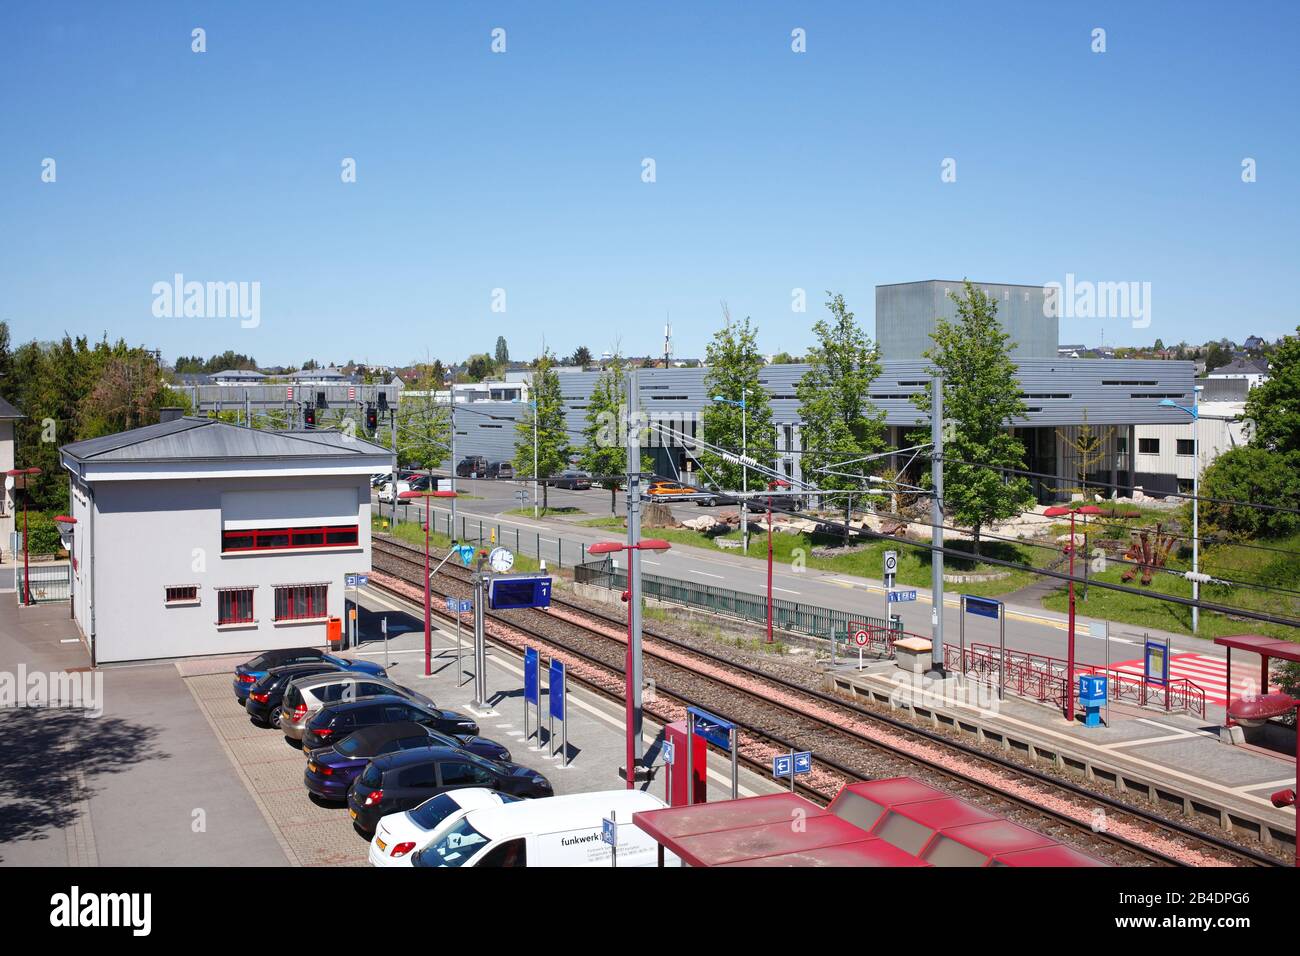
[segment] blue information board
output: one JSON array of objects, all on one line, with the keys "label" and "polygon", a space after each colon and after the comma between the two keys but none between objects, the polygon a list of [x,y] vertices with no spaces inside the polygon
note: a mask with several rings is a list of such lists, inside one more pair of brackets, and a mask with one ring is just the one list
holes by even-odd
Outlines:
[{"label": "blue information board", "polygon": [[917,599],[917,591],[913,589],[911,590],[892,590],[888,591],[888,603],[915,602]]},{"label": "blue information board", "polygon": [[524,694],[526,702],[534,704],[538,703],[540,678],[539,671],[539,653],[535,648],[526,647],[524,657]]},{"label": "blue information board", "polygon": [[602,831],[601,838],[603,842],[611,846],[617,846],[617,827],[616,822],[608,818],[602,818]]},{"label": "blue information board", "polygon": [[489,583],[488,606],[494,610],[547,607],[550,603],[551,577],[536,575],[495,577]]},{"label": "blue information board", "polygon": [[1144,677],[1147,682],[1162,685],[1167,685],[1169,676],[1169,662],[1168,645],[1162,641],[1147,640],[1145,645],[1144,664]]},{"label": "blue information board", "polygon": [[965,605],[967,612],[997,620],[1001,614],[1002,602],[996,600],[971,596],[966,596]]},{"label": "blue information board", "polygon": [[565,720],[565,685],[564,681],[565,669],[563,662],[552,660],[549,669],[549,710],[551,717],[561,720]]},{"label": "blue information board", "polygon": [[720,748],[729,751],[730,747],[730,732],[735,729],[735,724],[694,706],[687,706],[687,712],[693,733]]},{"label": "blue information board", "polygon": [[812,752],[802,752],[800,753],[780,755],[773,758],[773,776],[778,778],[811,773],[812,767]]}]

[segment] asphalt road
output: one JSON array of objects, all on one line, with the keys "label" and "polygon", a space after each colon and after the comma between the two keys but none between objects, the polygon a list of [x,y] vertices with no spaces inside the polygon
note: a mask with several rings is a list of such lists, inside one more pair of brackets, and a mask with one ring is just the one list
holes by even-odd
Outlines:
[{"label": "asphalt road", "polygon": [[[457,479],[457,491],[474,497],[457,501],[458,526],[463,520],[468,536],[476,538],[481,521],[485,538],[500,526],[502,543],[552,563],[560,559],[562,546],[564,567],[579,562],[584,544],[624,537],[621,530],[582,527],[582,521],[611,514],[610,493],[603,489],[573,491],[553,488],[549,491],[551,508],[578,507],[579,513],[536,519],[505,514],[521,505],[515,493],[532,485],[528,482]],[[806,568],[798,571],[779,563],[773,569],[773,597],[880,617],[886,613],[883,581]],[[719,550],[675,545],[671,551],[642,559],[645,572],[754,593],[766,593],[766,562]],[[1007,605],[1006,640],[1009,648],[1061,658],[1066,657],[1067,628],[1066,615],[1036,607]],[[1170,640],[1174,651],[1192,651],[1221,657],[1220,649],[1208,640],[1116,623],[1110,629],[1111,662],[1140,658],[1144,635]],[[905,631],[931,636],[931,591],[918,588],[916,603],[893,604],[893,612],[902,616]],[[1089,636],[1090,617],[1076,617],[1076,660],[1102,665],[1106,659],[1105,640]],[[956,645],[959,631],[958,585],[945,590],[944,642]],[[998,622],[967,615],[966,642],[998,643]],[[670,506],[675,518],[682,519],[735,508],[703,508],[687,503]],[[442,529],[451,508],[435,504],[435,529]],[[766,554],[763,535],[751,535],[750,554]],[[615,514],[623,515],[625,494],[617,495]],[[412,519],[419,520],[420,505],[407,505]]]}]

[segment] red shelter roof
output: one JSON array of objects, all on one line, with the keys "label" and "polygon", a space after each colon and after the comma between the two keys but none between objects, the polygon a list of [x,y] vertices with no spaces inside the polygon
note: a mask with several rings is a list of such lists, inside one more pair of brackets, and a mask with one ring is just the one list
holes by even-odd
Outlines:
[{"label": "red shelter roof", "polygon": [[1300,662],[1300,644],[1263,635],[1238,635],[1214,638],[1214,643],[1229,648],[1253,652],[1267,657],[1296,662]]}]

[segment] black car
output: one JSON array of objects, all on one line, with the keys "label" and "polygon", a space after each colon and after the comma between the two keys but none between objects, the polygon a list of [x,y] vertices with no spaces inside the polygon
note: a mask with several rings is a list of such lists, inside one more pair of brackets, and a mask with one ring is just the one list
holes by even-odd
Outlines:
[{"label": "black car", "polygon": [[[468,716],[394,695],[383,695],[338,702],[324,707],[307,721],[302,738],[302,748],[306,751],[331,744],[364,727],[401,721],[413,721],[454,737],[475,737],[480,732],[477,723]],[[508,751],[498,745],[501,754],[508,760]]]},{"label": "black car", "polygon": [[586,490],[591,488],[591,476],[589,472],[575,469],[570,469],[561,472],[548,482],[558,489],[577,490]]},{"label": "black car", "polygon": [[424,801],[445,791],[469,787],[483,787],[520,797],[540,798],[554,795],[550,783],[536,771],[515,764],[485,760],[463,750],[435,746],[386,755],[372,760],[348,791],[347,800],[354,827],[371,837],[379,819],[388,814],[414,808]]},{"label": "black car", "polygon": [[261,726],[278,727],[281,704],[292,680],[298,677],[304,677],[344,670],[340,666],[323,659],[315,662],[290,664],[272,668],[250,688],[245,705],[246,710],[253,722]]},{"label": "black car", "polygon": [[718,491],[715,487],[710,486],[704,491],[709,497],[695,499],[698,506],[703,507],[712,507],[720,505],[730,506],[739,504],[739,499]]},{"label": "black car", "polygon": [[456,466],[456,473],[457,477],[477,478],[487,476],[488,464],[486,457],[479,455],[464,457]]}]

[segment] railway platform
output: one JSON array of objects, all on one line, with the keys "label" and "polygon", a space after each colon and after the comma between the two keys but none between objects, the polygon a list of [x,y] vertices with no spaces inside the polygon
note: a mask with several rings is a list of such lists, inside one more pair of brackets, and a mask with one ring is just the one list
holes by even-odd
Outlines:
[{"label": "railway platform", "polygon": [[1274,791],[1296,786],[1294,755],[1288,752],[1222,742],[1219,727],[1210,719],[1111,702],[1108,725],[1093,727],[1067,722],[1059,707],[1009,695],[999,700],[995,689],[974,678],[951,677],[940,682],[904,672],[890,659],[857,668],[856,661],[825,671],[827,690],[890,708],[967,738],[967,742],[1015,753],[1040,766],[1068,772],[1130,794],[1138,794],[1165,809],[1210,822],[1233,834],[1250,836],[1280,848],[1294,845],[1295,810],[1273,808],[1269,798]]}]

